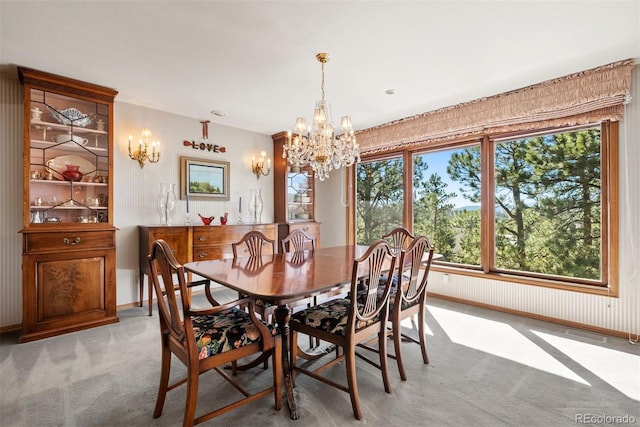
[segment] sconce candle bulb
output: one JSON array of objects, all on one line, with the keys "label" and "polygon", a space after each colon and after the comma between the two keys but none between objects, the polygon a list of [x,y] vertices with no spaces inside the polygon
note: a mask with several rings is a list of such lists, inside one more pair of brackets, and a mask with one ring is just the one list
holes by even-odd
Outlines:
[{"label": "sconce candle bulb", "polygon": [[266,176],[270,173],[271,167],[271,159],[267,157],[266,151],[261,151],[259,159],[256,162],[255,155],[252,159],[252,171],[256,176],[258,180],[262,176]]}]

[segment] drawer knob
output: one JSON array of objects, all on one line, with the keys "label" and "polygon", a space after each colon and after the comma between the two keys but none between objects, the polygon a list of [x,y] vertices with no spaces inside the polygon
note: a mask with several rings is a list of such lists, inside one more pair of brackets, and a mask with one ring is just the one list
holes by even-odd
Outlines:
[{"label": "drawer knob", "polygon": [[202,241],[206,240],[206,236],[202,235],[201,235],[197,238],[201,241]]},{"label": "drawer knob", "polygon": [[202,252],[198,254],[199,258],[203,258],[206,257],[206,253]]},{"label": "drawer knob", "polygon": [[63,238],[63,243],[67,245],[73,246],[78,244],[81,242],[81,238],[80,237],[76,237],[72,242],[69,238],[64,237],[66,238]]}]

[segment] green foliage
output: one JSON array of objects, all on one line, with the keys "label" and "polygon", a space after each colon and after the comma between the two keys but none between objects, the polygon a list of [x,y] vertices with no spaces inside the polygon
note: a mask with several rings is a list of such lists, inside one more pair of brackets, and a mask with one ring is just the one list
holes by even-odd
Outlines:
[{"label": "green foliage", "polygon": [[212,185],[208,182],[190,181],[189,184],[189,192],[192,193],[216,194],[221,194],[221,189],[217,186]]},{"label": "green foliage", "polygon": [[[494,243],[496,267],[501,268],[573,277],[600,279],[600,132],[597,128],[497,143],[495,149],[495,230]],[[480,152],[477,146],[452,155],[448,169],[451,178],[461,182],[472,200],[479,200],[481,184],[479,174]],[[465,257],[455,257],[456,262],[465,262]]]},{"label": "green foliage", "polygon": [[[428,180],[418,179],[422,177],[426,168],[418,169],[414,168],[414,180],[418,185],[414,184],[414,233],[428,236],[436,251],[444,256],[445,261],[449,259],[453,253],[455,242],[454,230],[451,226],[451,222],[455,205],[448,203],[457,194],[445,192],[447,185],[438,174],[431,174]],[[421,161],[422,157],[415,157]]]},{"label": "green foliage", "polygon": [[403,188],[403,163],[402,159],[385,160],[358,164],[356,174],[357,208],[356,213],[357,233],[356,240],[358,244],[369,244],[390,230],[402,224]]},{"label": "green foliage", "polygon": [[444,259],[451,262],[469,265],[480,265],[481,255],[480,227],[481,223],[480,210],[467,210],[463,209],[455,211],[451,220],[451,225],[455,235],[455,243],[449,259]]}]

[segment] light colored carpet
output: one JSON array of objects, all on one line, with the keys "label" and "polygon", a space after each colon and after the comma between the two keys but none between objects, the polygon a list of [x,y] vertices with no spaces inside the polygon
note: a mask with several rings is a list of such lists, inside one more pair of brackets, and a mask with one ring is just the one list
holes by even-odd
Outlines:
[{"label": "light colored carpet", "polygon": [[[406,342],[403,348],[409,380],[400,382],[394,360],[389,360],[392,394],[385,394],[379,370],[359,360],[357,374],[364,420],[353,419],[349,395],[304,376],[298,376],[296,392],[301,419],[291,422],[286,406],[280,411],[274,410],[271,396],[209,421],[203,425],[319,426],[369,425],[374,426],[574,426],[582,423],[594,425],[610,424],[621,416],[640,425],[640,344],[633,346],[625,340],[437,299],[429,299],[428,344],[430,364],[423,366],[418,345]],[[17,344],[17,334],[5,334],[0,339],[0,426],[176,426],[182,423],[185,394],[184,386],[169,393],[162,417],[154,420],[152,416],[157,390],[160,366],[158,318],[146,316],[147,307],[121,310],[119,323],[29,343]],[[201,377],[199,408],[236,396],[233,388],[212,372]],[[271,371],[256,368],[238,375],[247,382],[271,382]],[[335,378],[344,378],[344,365],[339,364],[330,371]],[[176,377],[184,373],[182,365],[174,360],[173,373]]]}]

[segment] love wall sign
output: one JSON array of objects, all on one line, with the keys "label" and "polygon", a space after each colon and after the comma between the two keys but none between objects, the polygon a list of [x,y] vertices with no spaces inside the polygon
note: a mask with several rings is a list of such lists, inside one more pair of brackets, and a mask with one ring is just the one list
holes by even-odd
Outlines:
[{"label": "love wall sign", "polygon": [[198,142],[194,141],[184,140],[183,143],[184,146],[190,146],[196,150],[207,151],[215,153],[226,153],[226,148],[217,144],[209,143],[208,140],[208,125],[209,121],[201,121],[202,127],[202,133],[203,141]]}]

